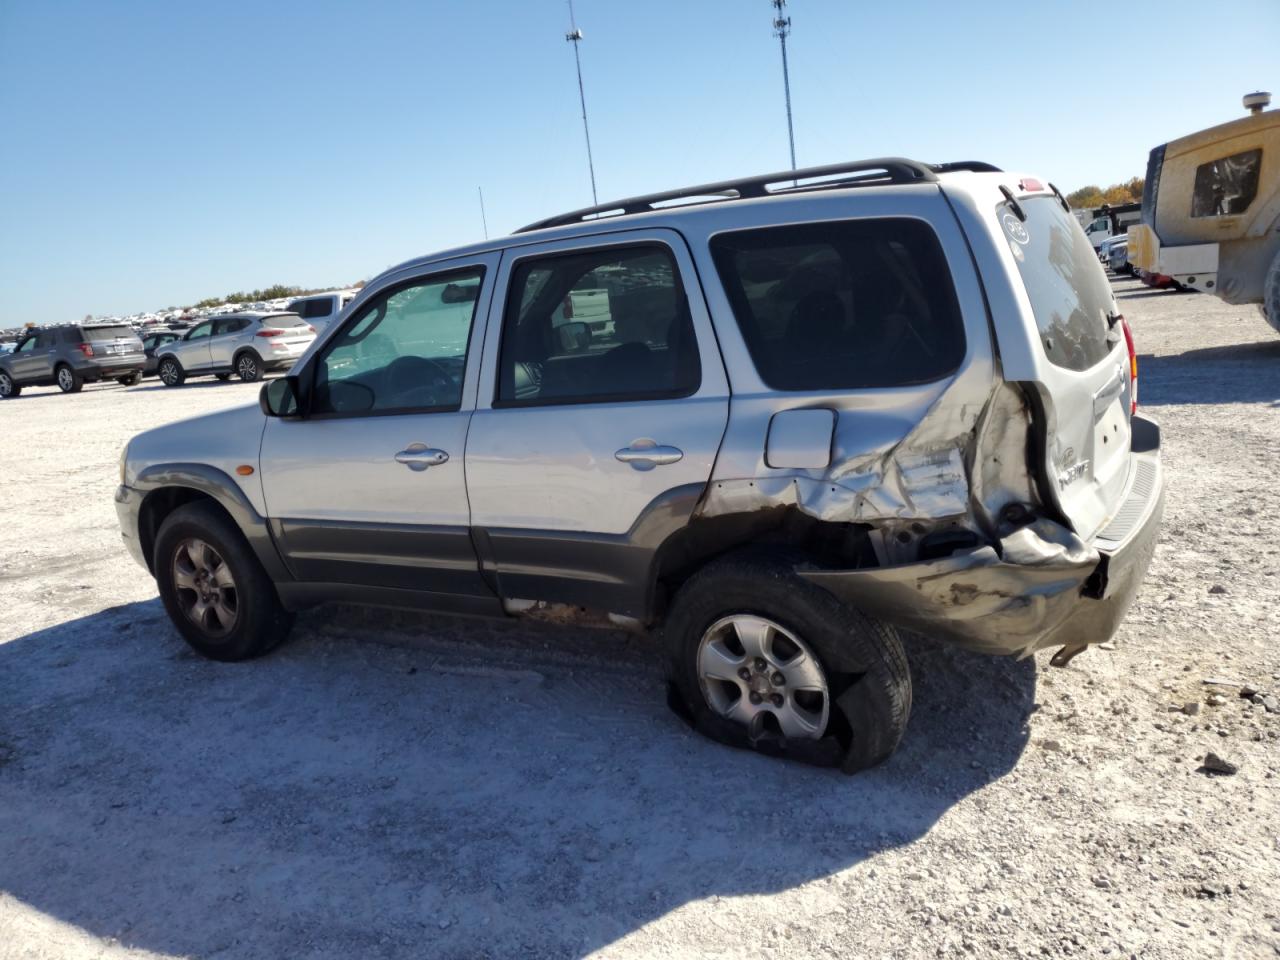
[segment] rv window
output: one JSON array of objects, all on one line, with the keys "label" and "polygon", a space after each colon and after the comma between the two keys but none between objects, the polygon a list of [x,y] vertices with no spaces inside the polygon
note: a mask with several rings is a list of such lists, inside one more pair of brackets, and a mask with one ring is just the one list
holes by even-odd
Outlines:
[{"label": "rv window", "polygon": [[1194,218],[1228,215],[1243,213],[1251,204],[1257,192],[1262,149],[1255,149],[1200,165],[1196,170],[1190,215]]}]

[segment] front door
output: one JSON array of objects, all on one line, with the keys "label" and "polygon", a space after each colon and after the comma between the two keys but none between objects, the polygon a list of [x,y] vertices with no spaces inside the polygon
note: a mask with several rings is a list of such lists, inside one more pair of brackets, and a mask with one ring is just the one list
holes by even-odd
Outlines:
[{"label": "front door", "polygon": [[52,369],[52,351],[48,348],[52,346],[52,342],[45,343],[41,341],[42,337],[50,338],[51,334],[32,334],[19,344],[12,355],[9,365],[14,381],[20,385],[29,382],[50,378]]},{"label": "front door", "polygon": [[212,333],[213,320],[206,320],[192,327],[181,340],[174,343],[172,351],[185,371],[197,371],[207,369],[210,364],[210,355],[209,346]]},{"label": "front door", "polygon": [[644,615],[649,571],[661,541],[686,524],[710,476],[728,418],[728,384],[693,265],[680,235],[668,230],[644,230],[524,247],[506,253],[499,276],[477,406],[467,445],[467,484],[477,545],[504,598],[559,601],[635,616]]},{"label": "front door", "polygon": [[261,468],[266,504],[282,552],[296,577],[314,583],[359,584],[438,597],[442,608],[457,608],[456,598],[495,599],[482,578],[468,530],[469,516],[464,474],[464,452],[479,372],[480,332],[499,256],[488,254],[395,276],[374,290],[298,374],[306,416],[302,419],[269,419],[262,441]]}]

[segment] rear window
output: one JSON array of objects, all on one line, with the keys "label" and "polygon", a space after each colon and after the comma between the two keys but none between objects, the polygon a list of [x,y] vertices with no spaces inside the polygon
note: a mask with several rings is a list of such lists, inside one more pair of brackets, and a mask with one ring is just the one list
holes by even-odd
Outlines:
[{"label": "rear window", "polygon": [[1111,288],[1095,251],[1074,217],[1053,197],[1037,197],[1018,201],[1027,218],[1021,222],[1009,204],[1002,204],[996,209],[1030,300],[1045,355],[1054,365],[1076,371],[1090,369],[1109,354],[1107,317],[1113,305]]},{"label": "rear window", "polygon": [[938,239],[929,225],[914,219],[888,218],[776,227],[720,234],[709,243],[716,267],[761,380],[774,390],[796,391],[893,387],[937,380],[957,370],[966,350],[963,325],[950,274]]},{"label": "rear window", "polygon": [[81,332],[85,341],[89,342],[108,341],[118,338],[132,338],[136,336],[132,328],[126,324],[116,326],[98,326],[81,328]]},{"label": "rear window", "polygon": [[283,314],[263,318],[262,322],[264,326],[268,326],[282,328],[302,326],[306,325],[305,321],[300,317],[295,314]]},{"label": "rear window", "polygon": [[1196,218],[1237,214],[1244,213],[1256,197],[1262,152],[1259,148],[1210,162],[1196,167],[1191,206],[1191,217]]}]

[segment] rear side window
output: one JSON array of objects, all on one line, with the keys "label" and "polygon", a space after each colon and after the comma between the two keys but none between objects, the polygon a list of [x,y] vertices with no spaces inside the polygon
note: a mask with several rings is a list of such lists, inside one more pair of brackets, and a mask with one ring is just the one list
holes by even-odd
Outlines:
[{"label": "rear side window", "polygon": [[501,344],[497,406],[598,402],[684,397],[694,394],[700,384],[700,362],[689,306],[672,256],[664,246],[650,245],[626,248],[610,248],[524,261],[512,271]]},{"label": "rear side window", "polygon": [[1244,213],[1256,197],[1262,152],[1259,148],[1203,164],[1197,167],[1194,182],[1190,217],[1197,218]]},{"label": "rear side window", "polygon": [[1108,317],[1113,305],[1111,286],[1093,248],[1076,221],[1054,197],[1036,197],[1018,201],[1027,218],[1021,222],[1008,203],[1000,205],[996,210],[1029,297],[1045,355],[1057,366],[1076,371],[1088,370],[1106,357],[1111,349],[1108,339]]},{"label": "rear side window", "polygon": [[132,338],[136,335],[130,326],[126,325],[106,326],[83,327],[81,331],[84,341],[89,342],[109,341],[119,338]]},{"label": "rear side window", "polygon": [[963,324],[950,274],[936,233],[924,222],[902,217],[776,227],[720,234],[709,244],[716,267],[759,375],[770,388],[784,391],[838,390],[900,386],[937,380],[957,370],[966,352]]},{"label": "rear side window", "polygon": [[299,312],[302,318],[311,319],[327,317],[331,312],[331,300],[328,298],[320,298],[302,301],[300,305],[301,309]]}]

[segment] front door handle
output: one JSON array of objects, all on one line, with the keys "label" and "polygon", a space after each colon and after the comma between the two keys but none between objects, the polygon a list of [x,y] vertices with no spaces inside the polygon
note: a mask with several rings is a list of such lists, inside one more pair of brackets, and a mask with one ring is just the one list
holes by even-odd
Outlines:
[{"label": "front door handle", "polygon": [[635,470],[646,471],[660,465],[666,465],[680,461],[683,457],[683,452],[676,447],[657,444],[653,439],[643,438],[615,452],[615,457],[619,462],[629,463]]},{"label": "front door handle", "polygon": [[406,465],[415,472],[423,471],[432,466],[438,466],[448,461],[449,457],[448,453],[440,449],[430,448],[424,443],[416,442],[411,444],[405,449],[395,454],[394,458],[396,462]]}]

